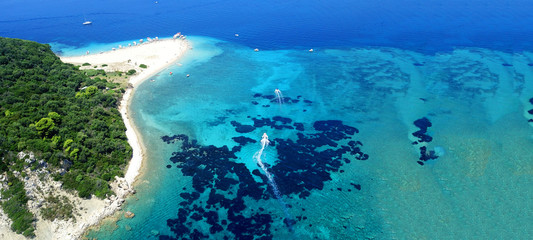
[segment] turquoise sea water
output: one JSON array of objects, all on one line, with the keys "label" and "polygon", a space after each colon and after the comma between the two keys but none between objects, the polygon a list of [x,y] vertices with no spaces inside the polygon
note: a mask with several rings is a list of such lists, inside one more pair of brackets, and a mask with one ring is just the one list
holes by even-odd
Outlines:
[{"label": "turquoise sea water", "polygon": [[[78,3],[62,0],[53,2],[8,0],[0,3],[0,9],[10,9],[0,14],[0,36],[28,39],[50,44],[58,54],[74,55],[105,50],[149,36],[168,36],[180,31],[188,35],[193,47],[180,62],[137,87],[130,109],[147,149],[144,170],[136,185],[137,193],[129,198],[122,209],[135,212],[136,218],[105,222],[99,230],[90,231],[87,237],[102,239],[393,239],[530,239],[533,234],[533,152],[533,89],[532,4],[528,1],[367,1],[182,1],[98,1]],[[260,140],[265,132],[271,141],[261,156],[280,193],[279,199],[254,154],[262,148]],[[275,97],[275,88],[284,95],[282,104]],[[94,21],[90,27],[81,25],[84,20]]]},{"label": "turquoise sea water", "polygon": [[[531,53],[525,52],[512,54],[485,49],[468,48],[432,55],[426,55],[396,48],[357,48],[301,50],[277,50],[254,52],[251,48],[233,43],[204,37],[192,37],[193,49],[175,66],[137,88],[131,108],[148,150],[144,174],[137,186],[138,194],[130,198],[124,208],[137,214],[133,219],[120,219],[117,223],[105,224],[101,230],[90,232],[88,236],[103,239],[162,238],[169,237],[194,238],[193,229],[213,239],[234,238],[246,239],[246,235],[236,235],[221,221],[228,218],[229,210],[214,204],[223,231],[210,233],[211,225],[206,217],[194,218],[193,204],[207,211],[211,188],[207,188],[189,205],[178,205],[184,201],[183,193],[193,193],[195,179],[182,173],[180,165],[170,161],[173,152],[180,151],[181,140],[167,145],[160,137],[182,134],[198,141],[198,145],[232,148],[239,145],[232,137],[244,136],[258,141],[244,144],[231,162],[244,164],[249,172],[259,169],[252,156],[261,148],[259,141],[263,132],[268,134],[274,146],[268,146],[263,157],[273,170],[277,164],[281,165],[306,154],[296,147],[284,153],[279,145],[289,139],[299,144],[300,134],[310,136],[319,132],[313,125],[316,121],[341,120],[343,124],[357,128],[359,133],[344,135],[349,139],[337,141],[340,145],[349,146],[348,140],[361,141],[360,150],[370,157],[366,160],[358,160],[356,155],[346,153],[342,155],[349,163],[336,159],[314,159],[331,162],[331,168],[315,172],[329,174],[331,180],[324,181],[322,189],[312,187],[307,197],[294,193],[282,182],[278,182],[289,215],[284,213],[283,204],[274,197],[267,181],[254,175],[254,181],[266,188],[261,192],[271,196],[266,200],[256,200],[248,196],[244,197],[243,217],[251,217],[258,212],[272,216],[268,226],[248,236],[286,239],[527,239],[532,234],[532,193],[530,189],[533,178],[532,127],[528,120],[533,118],[528,111],[533,108]],[[267,126],[258,127],[247,133],[238,133],[231,122],[236,121],[244,125],[254,125],[253,118],[272,118],[280,116],[302,124],[305,131]],[[180,208],[189,209],[185,225],[187,230],[172,232],[167,222],[178,219]],[[422,129],[414,123],[425,117],[431,124],[424,135],[433,137],[431,141],[423,141],[412,134]],[[254,94],[273,95],[277,87],[286,99],[282,105]],[[229,193],[244,185],[235,182],[231,191],[217,190],[215,183],[205,183],[230,200],[235,198]],[[436,159],[421,161],[421,146],[426,146]],[[209,153],[206,159],[198,158],[189,161],[225,161]],[[302,168],[293,170],[301,173],[319,166],[305,163]],[[306,148],[317,152],[337,148],[325,145],[317,148]],[[288,216],[296,220],[290,227],[283,222]],[[193,167],[198,171],[209,167],[209,163]],[[287,98],[302,100],[296,103],[288,102]],[[274,180],[286,180],[274,173]],[[335,162],[341,162],[340,168],[333,167]],[[314,185],[317,178],[308,178]]]}]

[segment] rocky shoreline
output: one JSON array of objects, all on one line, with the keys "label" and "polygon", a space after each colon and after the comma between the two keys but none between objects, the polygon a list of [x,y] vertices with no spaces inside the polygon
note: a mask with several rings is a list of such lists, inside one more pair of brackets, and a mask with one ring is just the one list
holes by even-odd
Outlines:
[{"label": "rocky shoreline", "polygon": [[[113,191],[117,195],[111,195],[104,199],[99,199],[94,196],[90,199],[83,199],[77,196],[75,191],[63,189],[61,182],[52,180],[51,173],[61,170],[50,170],[43,161],[41,167],[33,171],[29,168],[24,169],[24,186],[28,199],[28,208],[36,216],[35,228],[35,232],[38,239],[79,239],[89,227],[97,224],[103,219],[120,210],[127,196],[135,192],[125,178],[115,177],[115,180],[110,185]],[[72,210],[72,218],[62,219],[56,219],[51,221],[44,218],[41,209],[48,204],[46,200],[49,196],[64,197],[66,204],[74,207]],[[23,236],[15,233],[10,230],[11,221],[0,208],[0,238],[5,239],[25,239]],[[7,175],[0,175],[0,188],[3,189],[8,186]],[[28,154],[20,152],[19,158],[29,155],[31,161],[35,161],[31,153]],[[15,176],[22,177],[22,172],[14,172]]]}]

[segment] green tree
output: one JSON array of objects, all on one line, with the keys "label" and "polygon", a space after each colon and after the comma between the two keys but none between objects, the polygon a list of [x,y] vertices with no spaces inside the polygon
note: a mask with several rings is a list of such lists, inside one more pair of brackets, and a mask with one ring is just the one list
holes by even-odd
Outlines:
[{"label": "green tree", "polygon": [[54,130],[55,129],[55,125],[54,121],[50,118],[42,118],[36,123],[35,124],[35,128],[41,136],[45,137],[50,135]]},{"label": "green tree", "polygon": [[61,121],[61,116],[56,112],[49,112],[48,114],[48,118],[52,119],[54,123],[60,123]]}]

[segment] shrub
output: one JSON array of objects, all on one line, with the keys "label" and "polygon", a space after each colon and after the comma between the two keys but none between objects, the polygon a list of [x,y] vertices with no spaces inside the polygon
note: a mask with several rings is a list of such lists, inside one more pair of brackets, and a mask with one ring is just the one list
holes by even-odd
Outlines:
[{"label": "shrub", "polygon": [[140,64],[139,67],[142,68],[147,68],[147,65],[143,64]]},{"label": "shrub", "polygon": [[58,219],[67,220],[71,218],[74,218],[73,213],[74,207],[71,202],[67,197],[63,196],[58,197],[56,196],[50,195],[44,199],[46,199],[45,206],[40,209],[43,218],[52,221]]},{"label": "shrub", "polygon": [[136,70],[135,69],[132,69],[128,70],[126,74],[128,75],[132,75],[136,73]]},{"label": "shrub", "polygon": [[1,204],[4,211],[8,216],[12,220],[11,229],[17,233],[22,234],[27,237],[31,237],[35,236],[34,231],[33,225],[34,217],[32,213],[28,210],[27,204],[28,198],[24,189],[24,183],[10,173],[8,174],[9,184],[9,188],[2,190],[2,198],[5,199]]}]

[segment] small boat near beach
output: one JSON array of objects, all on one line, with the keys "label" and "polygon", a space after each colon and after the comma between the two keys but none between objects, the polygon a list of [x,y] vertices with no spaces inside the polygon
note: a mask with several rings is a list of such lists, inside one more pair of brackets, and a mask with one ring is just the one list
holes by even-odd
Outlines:
[{"label": "small boat near beach", "polygon": [[83,25],[90,25],[93,23],[90,21],[87,21],[83,22]]}]

